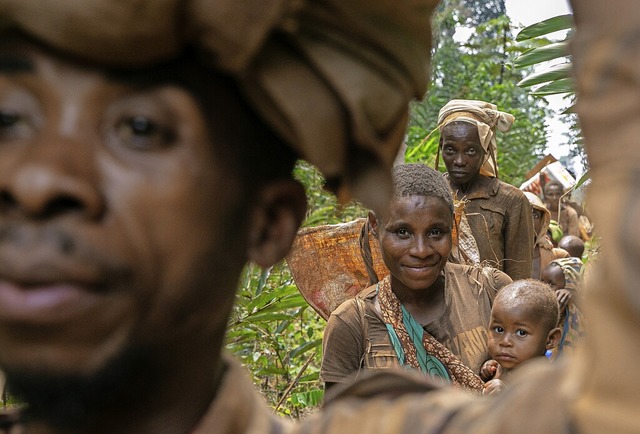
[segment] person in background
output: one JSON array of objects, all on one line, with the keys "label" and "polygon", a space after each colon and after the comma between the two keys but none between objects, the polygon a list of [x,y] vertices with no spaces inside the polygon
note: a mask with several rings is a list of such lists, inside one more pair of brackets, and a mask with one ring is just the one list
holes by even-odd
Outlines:
[{"label": "person in background", "polygon": [[557,346],[561,337],[561,330],[558,326],[559,310],[555,292],[547,285],[533,278],[514,282],[501,289],[494,301],[491,313],[491,319],[488,329],[488,340],[491,359],[484,363],[480,371],[480,377],[485,383],[483,394],[490,394],[502,390],[510,372],[529,360],[545,356],[547,352]]},{"label": "person in background", "polygon": [[[439,154],[441,154],[447,170],[447,178],[455,198],[465,203],[464,214],[479,249],[480,260],[505,272],[514,280],[532,277],[533,238],[533,223],[531,207],[522,191],[498,179],[496,134],[497,130],[504,132],[508,130],[514,121],[514,116],[500,111],[493,104],[481,101],[467,100],[451,100],[439,111],[438,126],[440,133]],[[439,157],[436,161],[437,169]]]},{"label": "person in background", "polygon": [[541,280],[549,285],[555,291],[560,309],[560,324],[562,328],[562,338],[557,348],[552,351],[552,359],[564,353],[573,353],[577,344],[583,337],[585,333],[585,321],[584,316],[578,306],[578,301],[582,296],[582,280],[583,264],[580,258],[570,257],[554,260],[542,270]]},{"label": "person in background", "polygon": [[562,203],[562,199],[565,192],[563,187],[560,182],[553,180],[545,183],[543,190],[545,204],[551,215],[551,219],[557,222],[561,228],[564,235],[580,236],[580,233],[578,217],[576,210],[572,207]]},{"label": "person in background", "polygon": [[386,211],[369,214],[369,222],[373,233],[379,240],[381,254],[390,274],[353,298],[342,303],[330,316],[323,336],[323,357],[320,377],[328,390],[336,383],[351,383],[362,371],[384,369],[402,366],[466,389],[480,391],[483,385],[476,373],[488,356],[486,329],[493,299],[497,291],[512,280],[506,274],[493,268],[455,264],[448,261],[452,247],[453,199],[446,180],[436,171],[422,164],[406,164],[393,167],[394,190]]},{"label": "person in background", "polygon": [[577,258],[582,259],[584,252],[585,248],[585,244],[583,240],[579,237],[571,235],[565,235],[558,243],[558,247],[566,251],[573,257]]},{"label": "person in background", "polygon": [[567,257],[570,255],[564,249],[554,247],[548,233],[550,222],[550,213],[538,196],[530,192],[524,192],[532,207],[532,213],[534,225],[534,246],[532,264],[532,278],[540,280],[541,272],[549,263],[555,259]]}]

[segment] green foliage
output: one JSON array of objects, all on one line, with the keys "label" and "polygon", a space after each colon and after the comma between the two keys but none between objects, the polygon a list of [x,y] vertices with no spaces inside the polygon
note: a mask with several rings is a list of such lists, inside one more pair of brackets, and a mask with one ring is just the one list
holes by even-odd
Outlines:
[{"label": "green foliage", "polygon": [[[550,18],[522,29],[515,39],[519,41],[523,41],[534,47],[515,59],[514,64],[517,68],[536,66],[538,71],[530,74],[518,83],[518,85],[529,90],[530,94],[534,96],[562,95],[569,101],[570,107],[561,115],[569,117],[565,120],[570,126],[570,132],[566,134],[567,145],[570,149],[568,158],[581,157],[584,167],[588,166],[585,154],[582,147],[582,139],[577,117],[573,112],[573,106],[576,100],[575,87],[571,72],[572,66],[568,48],[572,35],[570,31],[566,37],[558,42],[547,38],[558,31],[571,30],[573,26],[573,15],[564,15]],[[545,66],[549,62],[562,62],[549,66]]]},{"label": "green foliage", "polygon": [[[512,113],[517,119],[509,133],[498,135],[498,162],[501,180],[518,186],[524,181],[525,174],[542,157],[546,142],[546,131],[545,120],[548,114],[546,101],[534,97],[517,85],[523,78],[523,71],[512,68],[513,60],[527,49],[516,43],[513,37],[509,18],[503,15],[495,16],[500,7],[495,5],[491,19],[476,26],[470,38],[463,43],[457,42],[451,29],[461,25],[475,22],[465,18],[464,14],[451,12],[461,0],[444,1],[434,17],[434,28],[446,30],[434,38],[437,42],[432,62],[432,78],[431,87],[425,99],[412,105],[410,122],[407,137],[407,161],[434,165],[439,136],[437,131],[425,140],[437,126],[438,111],[451,99],[475,99],[493,102],[501,110]],[[464,6],[474,2],[464,1]]]},{"label": "green foliage", "polygon": [[[284,262],[265,271],[254,265],[247,265],[238,291],[237,298],[227,332],[227,347],[243,364],[251,374],[254,383],[277,413],[296,418],[302,417],[322,403],[324,393],[323,386],[319,381],[319,371],[321,360],[321,340],[325,322],[306,302],[296,288],[288,266]],[[343,206],[338,205],[336,197],[323,189],[324,180],[320,173],[310,164],[300,161],[295,168],[295,175],[305,187],[309,208],[304,225],[311,226],[347,221],[366,215],[366,209],[354,202]]]}]

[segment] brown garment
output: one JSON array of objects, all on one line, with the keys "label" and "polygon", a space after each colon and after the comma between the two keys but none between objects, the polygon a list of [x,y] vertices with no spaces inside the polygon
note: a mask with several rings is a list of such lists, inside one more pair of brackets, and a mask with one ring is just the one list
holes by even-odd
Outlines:
[{"label": "brown garment", "polygon": [[[486,328],[488,324],[492,302],[497,291],[512,281],[507,275],[495,269],[486,267],[477,267],[448,263],[445,267],[445,310],[441,318],[425,326],[425,330],[450,350],[475,372],[479,372],[482,363],[489,358],[488,353]],[[357,296],[364,301],[365,310],[362,315],[355,299],[348,300],[334,311],[328,321],[323,340],[323,358],[321,372],[321,381],[334,383],[343,382],[362,369],[383,369],[398,366],[398,361],[385,324],[376,306],[376,289],[375,284]],[[363,324],[362,318],[367,319]]]},{"label": "brown garment", "polygon": [[[374,373],[368,378],[339,390],[331,390],[322,413],[308,419],[298,426],[300,432],[311,434],[349,433],[388,434],[445,434],[544,433],[567,434],[576,432],[568,406],[567,399],[559,397],[569,395],[558,387],[566,377],[566,370],[550,364],[545,359],[529,362],[510,377],[510,387],[498,395],[490,397],[477,397],[459,390],[448,388],[443,390],[429,379],[412,376],[410,372],[388,371]],[[558,399],[548,399],[554,393]]]},{"label": "brown garment", "polygon": [[528,200],[519,189],[496,178],[490,178],[480,175],[477,180],[473,192],[464,196],[456,191],[457,199],[466,199],[465,212],[480,253],[480,259],[508,274],[513,280],[530,278],[532,271],[533,237],[534,230],[533,226],[532,209]]}]

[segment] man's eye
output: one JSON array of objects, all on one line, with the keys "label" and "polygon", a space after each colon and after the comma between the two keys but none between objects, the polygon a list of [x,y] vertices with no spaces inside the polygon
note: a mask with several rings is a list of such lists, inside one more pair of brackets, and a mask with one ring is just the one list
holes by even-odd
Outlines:
[{"label": "man's eye", "polygon": [[8,110],[0,110],[0,138],[5,139],[15,139],[26,138],[32,131],[33,124],[23,115],[14,111]]},{"label": "man's eye", "polygon": [[163,148],[171,144],[175,138],[172,132],[164,128],[150,118],[143,116],[132,116],[121,120],[116,127],[118,138],[127,146],[139,150],[150,150]]},{"label": "man's eye", "polygon": [[15,125],[19,121],[20,117],[19,115],[13,112],[5,111],[0,111],[0,128],[7,128]]},{"label": "man's eye", "polygon": [[519,337],[524,337],[528,335],[528,334],[525,330],[519,329],[517,330],[516,331],[516,335]]}]

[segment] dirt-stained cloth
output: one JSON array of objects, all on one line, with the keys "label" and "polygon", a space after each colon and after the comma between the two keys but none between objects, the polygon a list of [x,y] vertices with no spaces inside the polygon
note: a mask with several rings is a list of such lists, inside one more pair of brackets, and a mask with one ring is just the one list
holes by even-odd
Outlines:
[{"label": "dirt-stained cloth", "polygon": [[[461,359],[463,363],[477,373],[483,363],[489,358],[487,344],[486,328],[488,324],[492,304],[496,291],[512,281],[507,275],[495,269],[469,266],[449,263],[445,267],[445,308],[440,318],[425,326],[425,330]],[[377,303],[376,289],[375,285],[360,293],[357,297],[365,302],[363,311],[355,299],[348,300],[332,313],[325,330],[323,342],[323,359],[321,371],[321,380],[325,382],[350,382],[353,375],[364,369],[384,369],[398,366],[398,360],[388,332]]]},{"label": "dirt-stained cloth", "polygon": [[532,209],[528,200],[519,189],[496,178],[491,178],[480,175],[476,182],[478,189],[467,196],[455,191],[458,200],[465,200],[465,214],[480,253],[480,259],[508,274],[513,280],[529,278],[532,272],[532,259],[534,236]]}]

